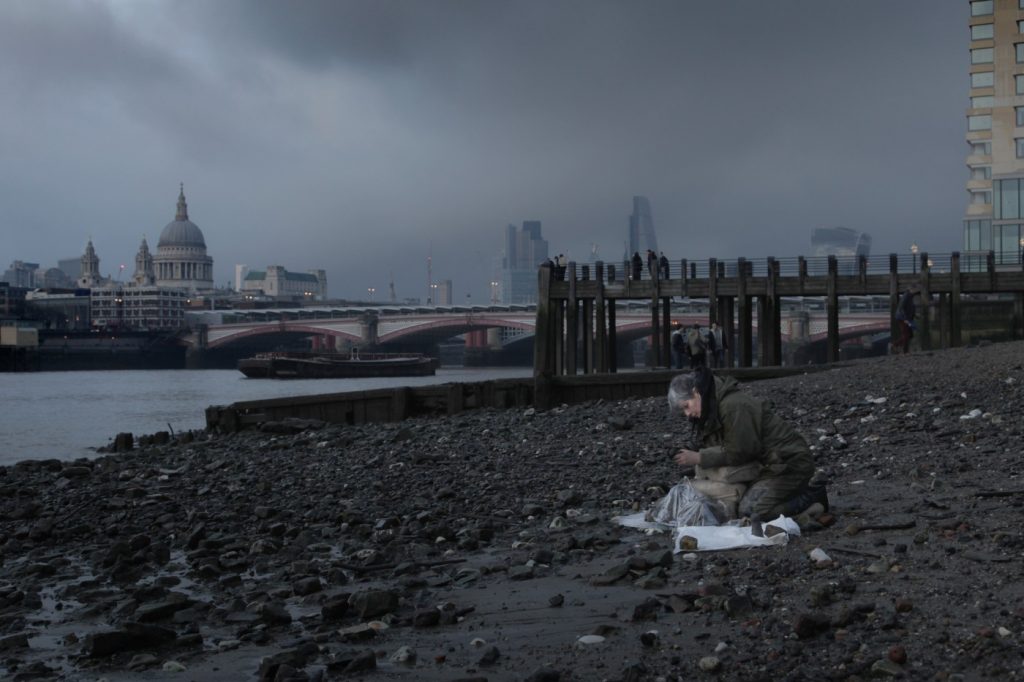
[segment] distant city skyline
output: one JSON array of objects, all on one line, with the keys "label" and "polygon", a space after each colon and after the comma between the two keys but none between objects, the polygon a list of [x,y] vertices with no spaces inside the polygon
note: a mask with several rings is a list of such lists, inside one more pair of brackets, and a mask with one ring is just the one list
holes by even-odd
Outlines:
[{"label": "distant city skyline", "polygon": [[970,57],[965,41],[971,6],[966,2],[859,0],[855,3],[745,0],[711,3],[545,0],[403,3],[312,0],[308,2],[54,0],[0,3],[0,113],[1,267],[18,260],[51,266],[82,253],[91,236],[105,275],[131,269],[142,234],[154,241],[168,217],[166,196],[184,181],[193,215],[203,231],[217,287],[233,284],[235,264],[325,270],[332,296],[356,298],[372,290],[383,301],[393,282],[397,298],[426,297],[428,256],[434,281],[452,279],[454,301],[490,299],[503,226],[539,219],[552,253],[587,261],[595,245],[603,260],[617,260],[627,236],[631,197],[646,196],[657,219],[658,246],[671,260],[800,255],[814,228],[841,225],[874,235],[875,253],[920,248],[939,253],[961,248],[965,192],[964,138]]}]

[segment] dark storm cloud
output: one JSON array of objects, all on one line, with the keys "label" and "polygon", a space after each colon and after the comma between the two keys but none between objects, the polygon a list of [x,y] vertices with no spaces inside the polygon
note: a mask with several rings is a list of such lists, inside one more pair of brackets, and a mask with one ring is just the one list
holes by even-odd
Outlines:
[{"label": "dark storm cloud", "polygon": [[[126,244],[121,259],[132,257],[141,225],[152,237],[169,218],[178,179],[182,179],[223,283],[235,262],[327,269],[333,294],[356,296],[370,285],[383,292],[393,270],[399,295],[423,295],[426,255],[433,252],[434,278],[453,278],[457,291],[484,295],[504,223],[540,218],[553,249],[584,259],[595,242],[606,260],[620,257],[633,193],[650,196],[661,245],[674,257],[793,255],[807,252],[811,228],[841,224],[874,233],[876,250],[903,250],[915,239],[937,252],[957,248],[965,199],[966,9],[958,3],[928,0],[665,2],[219,2],[166,3],[17,3],[0,5],[0,82],[19,94],[0,111],[29,136],[0,131],[0,141],[18,151],[19,168],[0,168],[0,178],[12,181],[4,197],[22,222],[59,225],[92,208]],[[93,168],[97,177],[75,189],[49,187],[67,166]],[[115,211],[110,206],[110,183],[134,191]],[[57,191],[67,195],[57,208],[42,211],[39,196]],[[12,258],[43,259],[26,236]]]}]

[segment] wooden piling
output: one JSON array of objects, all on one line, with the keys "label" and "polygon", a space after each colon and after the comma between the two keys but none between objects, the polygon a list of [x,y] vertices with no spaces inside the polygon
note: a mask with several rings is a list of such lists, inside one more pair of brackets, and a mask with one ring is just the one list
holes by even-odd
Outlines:
[{"label": "wooden piling", "polygon": [[829,255],[828,260],[827,288],[826,301],[827,329],[827,356],[828,362],[836,362],[839,358],[838,300],[837,279],[838,275],[837,260],[834,255]]},{"label": "wooden piling", "polygon": [[538,275],[538,296],[535,329],[534,352],[534,376],[551,376],[554,372],[555,365],[554,360],[554,335],[553,302],[550,296],[550,289],[553,276],[553,267],[546,263],[539,268]]},{"label": "wooden piling", "polygon": [[565,358],[565,373],[574,377],[577,373],[578,336],[579,318],[579,308],[577,294],[576,262],[570,262],[567,269],[568,273],[569,293],[566,305],[565,319],[566,325]]},{"label": "wooden piling", "polygon": [[598,373],[608,373],[608,331],[606,317],[606,308],[604,270],[604,264],[601,260],[595,264],[597,288],[595,297],[596,317],[596,335],[595,350],[596,368]]},{"label": "wooden piling", "polygon": [[738,269],[736,305],[739,325],[738,334],[738,359],[740,367],[752,367],[752,319],[751,302],[748,296],[748,275],[747,262],[745,258],[739,258],[737,264]]},{"label": "wooden piling", "polygon": [[953,252],[951,256],[951,280],[950,307],[950,344],[954,347],[958,347],[962,345],[961,329],[961,290],[960,267],[960,256],[959,252]]},{"label": "wooden piling", "polygon": [[923,252],[920,255],[920,271],[919,280],[921,307],[919,333],[922,350],[931,350],[933,345],[931,335],[931,319],[932,315],[930,273],[930,266],[927,253]]}]

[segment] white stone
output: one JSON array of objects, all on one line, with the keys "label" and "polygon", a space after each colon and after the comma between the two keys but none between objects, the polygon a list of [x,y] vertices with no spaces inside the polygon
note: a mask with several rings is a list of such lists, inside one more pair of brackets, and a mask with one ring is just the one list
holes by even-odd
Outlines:
[{"label": "white stone", "polygon": [[810,559],[816,562],[822,562],[831,561],[830,556],[823,550],[819,547],[815,547],[809,554]]},{"label": "white stone", "polygon": [[184,665],[179,662],[171,660],[164,663],[161,669],[165,672],[176,673],[184,672],[188,669]]},{"label": "white stone", "polygon": [[585,646],[594,645],[602,643],[605,641],[605,637],[597,635],[585,635],[578,638],[577,643],[578,645]]}]

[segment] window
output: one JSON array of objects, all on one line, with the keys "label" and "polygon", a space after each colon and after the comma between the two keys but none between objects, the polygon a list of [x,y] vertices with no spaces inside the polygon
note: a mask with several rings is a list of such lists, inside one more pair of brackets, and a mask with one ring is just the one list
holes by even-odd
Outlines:
[{"label": "window", "polygon": [[991,39],[995,36],[993,30],[994,24],[980,24],[978,25],[971,26],[971,40]]},{"label": "window", "polygon": [[993,48],[978,48],[970,50],[971,56],[971,64],[989,64],[993,62]]},{"label": "window", "polygon": [[1017,224],[995,226],[992,249],[995,253],[997,263],[1017,263],[1019,258],[1020,251],[1024,242],[1020,241],[1021,226]]},{"label": "window", "polygon": [[1014,76],[1015,80],[1015,94],[1020,95],[1024,95],[1024,74],[1019,74]]},{"label": "window", "polygon": [[982,204],[991,204],[991,192],[986,190],[970,190],[970,203],[975,205]]},{"label": "window", "polygon": [[986,156],[991,155],[991,141],[975,141],[970,143],[970,155],[982,155]]},{"label": "window", "polygon": [[1016,63],[1024,63],[1024,43],[1016,43],[1015,45]]},{"label": "window", "polygon": [[1015,138],[1015,142],[1016,158],[1020,159],[1024,157],[1024,138]]},{"label": "window", "polygon": [[986,180],[991,179],[991,166],[975,166],[971,168],[970,180]]},{"label": "window", "polygon": [[[1020,219],[1021,195],[1020,181],[1016,178],[994,181],[993,186],[994,193],[993,216],[996,220]],[[1018,153],[1020,148],[1018,139]],[[989,248],[987,245],[981,248]]]},{"label": "window", "polygon": [[992,87],[994,84],[994,72],[991,71],[971,73],[971,87],[975,88],[986,87]]},{"label": "window", "polygon": [[[982,242],[990,243],[991,227],[991,221],[985,220],[970,220],[965,222],[964,238],[965,248],[968,250],[982,250]],[[986,235],[983,241],[982,235]]]},{"label": "window", "polygon": [[1020,33],[1024,33],[1024,20],[1022,20],[1017,22],[1017,26],[1019,34]]},{"label": "window", "polygon": [[1015,112],[1016,120],[1015,125],[1019,127],[1024,126],[1024,107],[1020,106],[1015,107]]},{"label": "window", "polygon": [[991,115],[976,115],[968,117],[968,127],[969,131],[991,130]]},{"label": "window", "polygon": [[971,98],[971,107],[976,109],[983,108],[989,108],[993,107],[994,101],[994,96],[978,96]]},{"label": "window", "polygon": [[971,16],[982,16],[991,15],[993,12],[993,0],[975,0],[970,3],[971,12]]}]

